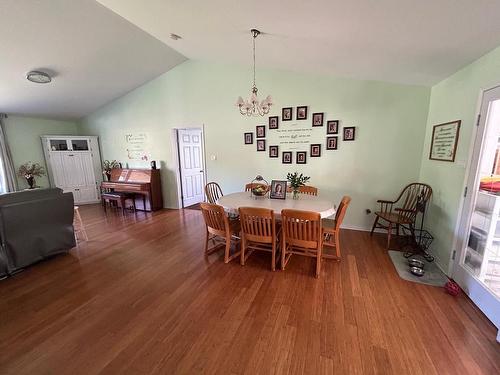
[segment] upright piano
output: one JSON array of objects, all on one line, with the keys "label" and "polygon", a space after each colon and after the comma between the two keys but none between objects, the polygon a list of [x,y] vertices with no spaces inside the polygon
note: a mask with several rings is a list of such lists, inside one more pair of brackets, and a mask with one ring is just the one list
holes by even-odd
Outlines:
[{"label": "upright piano", "polygon": [[163,208],[163,203],[161,187],[160,169],[111,169],[111,180],[102,182],[101,187],[102,191],[113,191],[127,193],[132,193],[136,195],[136,205],[137,209],[142,209],[146,211],[154,211]]}]

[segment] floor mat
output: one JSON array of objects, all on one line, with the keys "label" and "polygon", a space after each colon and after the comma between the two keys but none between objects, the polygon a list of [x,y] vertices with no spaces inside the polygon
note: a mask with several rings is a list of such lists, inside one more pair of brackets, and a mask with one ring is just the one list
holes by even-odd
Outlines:
[{"label": "floor mat", "polygon": [[423,257],[419,255],[414,256],[424,261],[425,265],[424,269],[425,273],[423,276],[419,277],[412,274],[409,269],[408,263],[408,259],[403,256],[403,252],[390,250],[389,255],[400,277],[405,280],[435,286],[443,287],[446,283],[448,279],[444,273],[440,270],[434,262],[430,262],[425,261]]}]

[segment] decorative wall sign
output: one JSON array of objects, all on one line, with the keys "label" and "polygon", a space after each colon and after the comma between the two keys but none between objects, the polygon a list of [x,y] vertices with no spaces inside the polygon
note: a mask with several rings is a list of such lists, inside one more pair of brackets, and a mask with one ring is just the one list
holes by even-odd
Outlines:
[{"label": "decorative wall sign", "polygon": [[272,180],[271,185],[270,198],[273,199],[286,199],[286,195],[287,181],[285,180]]},{"label": "decorative wall sign", "polygon": [[146,133],[127,133],[125,134],[127,157],[130,160],[136,160],[147,161],[151,158],[150,156],[148,134]]},{"label": "decorative wall sign", "polygon": [[439,124],[434,126],[433,129],[429,159],[443,161],[454,162],[455,158],[459,135],[461,120],[456,120],[456,121]]},{"label": "decorative wall sign", "polygon": [[339,120],[329,120],[331,121],[327,121],[327,134],[338,134],[338,130]]},{"label": "decorative wall sign", "polygon": [[346,141],[354,141],[355,139],[355,127],[344,127],[343,130],[343,140]]},{"label": "decorative wall sign", "polygon": [[278,146],[276,145],[272,145],[274,146],[269,146],[269,157],[272,158],[278,158]]},{"label": "decorative wall sign", "polygon": [[290,151],[286,151],[282,152],[282,163],[285,164],[291,164],[292,162],[292,152]]},{"label": "decorative wall sign", "polygon": [[330,136],[332,137],[327,137],[326,148],[328,150],[336,150],[337,148],[338,137],[336,136]]},{"label": "decorative wall sign", "polygon": [[321,155],[321,144],[311,144],[310,152],[310,156],[313,157],[320,157]]},{"label": "decorative wall sign", "polygon": [[303,120],[307,119],[308,106],[298,106],[296,112],[296,119],[299,120]]},{"label": "decorative wall sign", "polygon": [[279,144],[285,148],[292,149],[303,148],[303,145],[309,144],[313,128],[297,128],[292,126],[292,127],[285,129],[280,129],[276,131],[279,140]]},{"label": "decorative wall sign", "polygon": [[265,140],[261,139],[260,139],[256,141],[257,143],[257,151],[265,151]]},{"label": "decorative wall sign", "polygon": [[256,126],[256,138],[265,138],[266,134],[266,130],[265,125],[258,125],[260,126]]},{"label": "decorative wall sign", "polygon": [[284,107],[286,108],[282,108],[282,121],[291,121],[292,119],[292,117],[293,107]]},{"label": "decorative wall sign", "polygon": [[307,153],[304,151],[300,151],[296,152],[296,163],[299,164],[306,164],[306,157]]},{"label": "decorative wall sign", "polygon": [[269,121],[268,126],[269,124],[269,129],[278,129],[278,116],[271,116],[270,118],[269,116]]},{"label": "decorative wall sign", "polygon": [[253,133],[251,132],[247,133],[244,133],[244,143],[247,144],[253,144]]},{"label": "decorative wall sign", "polygon": [[323,126],[324,117],[324,113],[313,113],[312,120],[312,126],[315,127],[319,126]]}]

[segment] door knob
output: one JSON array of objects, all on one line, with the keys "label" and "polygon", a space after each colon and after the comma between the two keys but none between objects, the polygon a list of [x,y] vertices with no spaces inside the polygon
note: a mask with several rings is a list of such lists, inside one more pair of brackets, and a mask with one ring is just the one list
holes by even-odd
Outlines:
[{"label": "door knob", "polygon": [[201,170],[198,172],[202,173],[205,171]]}]

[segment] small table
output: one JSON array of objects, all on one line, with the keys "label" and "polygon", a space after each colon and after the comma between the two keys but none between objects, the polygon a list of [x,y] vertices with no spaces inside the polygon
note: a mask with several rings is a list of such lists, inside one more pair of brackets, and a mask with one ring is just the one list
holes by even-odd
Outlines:
[{"label": "small table", "polygon": [[223,207],[225,211],[231,214],[238,214],[238,207],[252,207],[272,209],[276,216],[280,216],[282,209],[291,209],[316,212],[320,214],[322,219],[334,215],[336,211],[335,205],[329,200],[324,199],[320,196],[316,196],[304,194],[300,194],[298,199],[293,199],[291,196],[284,200],[278,199],[271,199],[266,196],[264,197],[259,197],[251,196],[249,192],[240,192],[222,196],[217,202],[217,203]]}]

